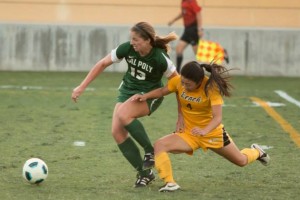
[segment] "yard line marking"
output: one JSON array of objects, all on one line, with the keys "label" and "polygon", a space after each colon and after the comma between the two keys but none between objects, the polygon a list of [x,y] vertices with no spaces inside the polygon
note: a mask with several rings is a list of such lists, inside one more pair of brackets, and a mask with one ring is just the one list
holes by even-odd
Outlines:
[{"label": "yard line marking", "polygon": [[257,103],[262,106],[265,110],[283,129],[284,130],[289,134],[291,138],[296,144],[300,149],[300,133],[295,129],[282,117],[271,107],[264,101],[256,97],[250,97],[251,100]]},{"label": "yard line marking", "polygon": [[[272,102],[265,102],[271,107],[279,107],[284,106],[286,105],[282,103]],[[258,107],[261,105],[256,102],[253,102],[253,105],[249,106],[243,106],[246,107]]]},{"label": "yard line marking", "polygon": [[287,94],[286,92],[279,90],[278,90],[273,91],[279,95],[279,96],[292,103],[299,107],[300,107],[300,102],[295,99]]}]

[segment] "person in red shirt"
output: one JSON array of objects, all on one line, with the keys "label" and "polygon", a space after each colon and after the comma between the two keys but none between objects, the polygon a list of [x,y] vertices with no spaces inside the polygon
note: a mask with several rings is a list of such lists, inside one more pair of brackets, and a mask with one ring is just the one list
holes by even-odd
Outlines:
[{"label": "person in red shirt", "polygon": [[183,52],[184,50],[189,44],[192,45],[193,50],[196,56],[198,44],[199,39],[203,36],[202,19],[201,10],[202,8],[198,5],[197,0],[182,0],[181,5],[181,11],[176,17],[171,20],[168,24],[170,26],[175,22],[180,19],[183,18],[184,27],[184,31],[176,47],[176,64],[177,70],[180,74],[180,70],[183,59]]}]

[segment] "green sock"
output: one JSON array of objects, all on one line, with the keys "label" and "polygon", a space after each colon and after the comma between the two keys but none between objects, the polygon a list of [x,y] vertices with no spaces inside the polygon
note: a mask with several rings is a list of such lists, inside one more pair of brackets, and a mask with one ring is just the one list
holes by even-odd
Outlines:
[{"label": "green sock", "polygon": [[154,149],[148,136],[144,128],[144,127],[140,121],[136,119],[134,119],[131,123],[126,126],[125,127],[125,128],[130,134],[141,146],[144,149],[145,153],[149,153],[154,152]]},{"label": "green sock", "polygon": [[120,149],[123,155],[129,162],[139,173],[142,176],[146,176],[149,174],[150,170],[145,170],[145,172],[142,168],[142,162],[143,162],[139,149],[132,139],[129,137],[122,143],[118,145],[119,149]]}]

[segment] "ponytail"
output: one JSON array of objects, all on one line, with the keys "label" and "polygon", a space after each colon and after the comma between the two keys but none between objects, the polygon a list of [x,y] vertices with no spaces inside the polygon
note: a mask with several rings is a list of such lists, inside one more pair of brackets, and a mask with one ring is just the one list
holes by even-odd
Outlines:
[{"label": "ponytail", "polygon": [[208,91],[216,87],[219,89],[221,95],[229,97],[231,94],[230,90],[234,87],[229,83],[230,76],[226,75],[229,70],[227,70],[224,66],[213,63],[211,64],[200,64],[196,61],[192,61],[184,65],[181,71],[181,75],[186,78],[196,83],[200,83],[203,79],[205,75],[204,70],[210,73],[209,79],[208,80],[205,86],[205,94],[208,95]]},{"label": "ponytail", "polygon": [[232,86],[229,82],[230,77],[227,73],[231,70],[226,69],[224,66],[213,63],[214,64],[201,64],[200,66],[204,68],[205,68],[206,71],[210,73],[210,75],[207,83],[205,87],[205,92],[207,95],[207,91],[212,88],[216,86],[217,86],[219,90],[221,95],[224,96],[228,97],[231,96],[231,91],[229,91],[233,88]]}]

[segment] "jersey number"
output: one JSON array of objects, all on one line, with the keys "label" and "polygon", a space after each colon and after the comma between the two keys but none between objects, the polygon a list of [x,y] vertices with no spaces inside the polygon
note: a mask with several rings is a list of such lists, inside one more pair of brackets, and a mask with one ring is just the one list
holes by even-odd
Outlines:
[{"label": "jersey number", "polygon": [[139,70],[132,67],[131,68],[131,72],[130,72],[132,76],[138,79],[139,80],[145,80],[146,78],[146,73],[144,73],[144,72]]},{"label": "jersey number", "polygon": [[188,108],[191,110],[192,110],[192,107],[190,103],[189,103],[185,106]]}]

